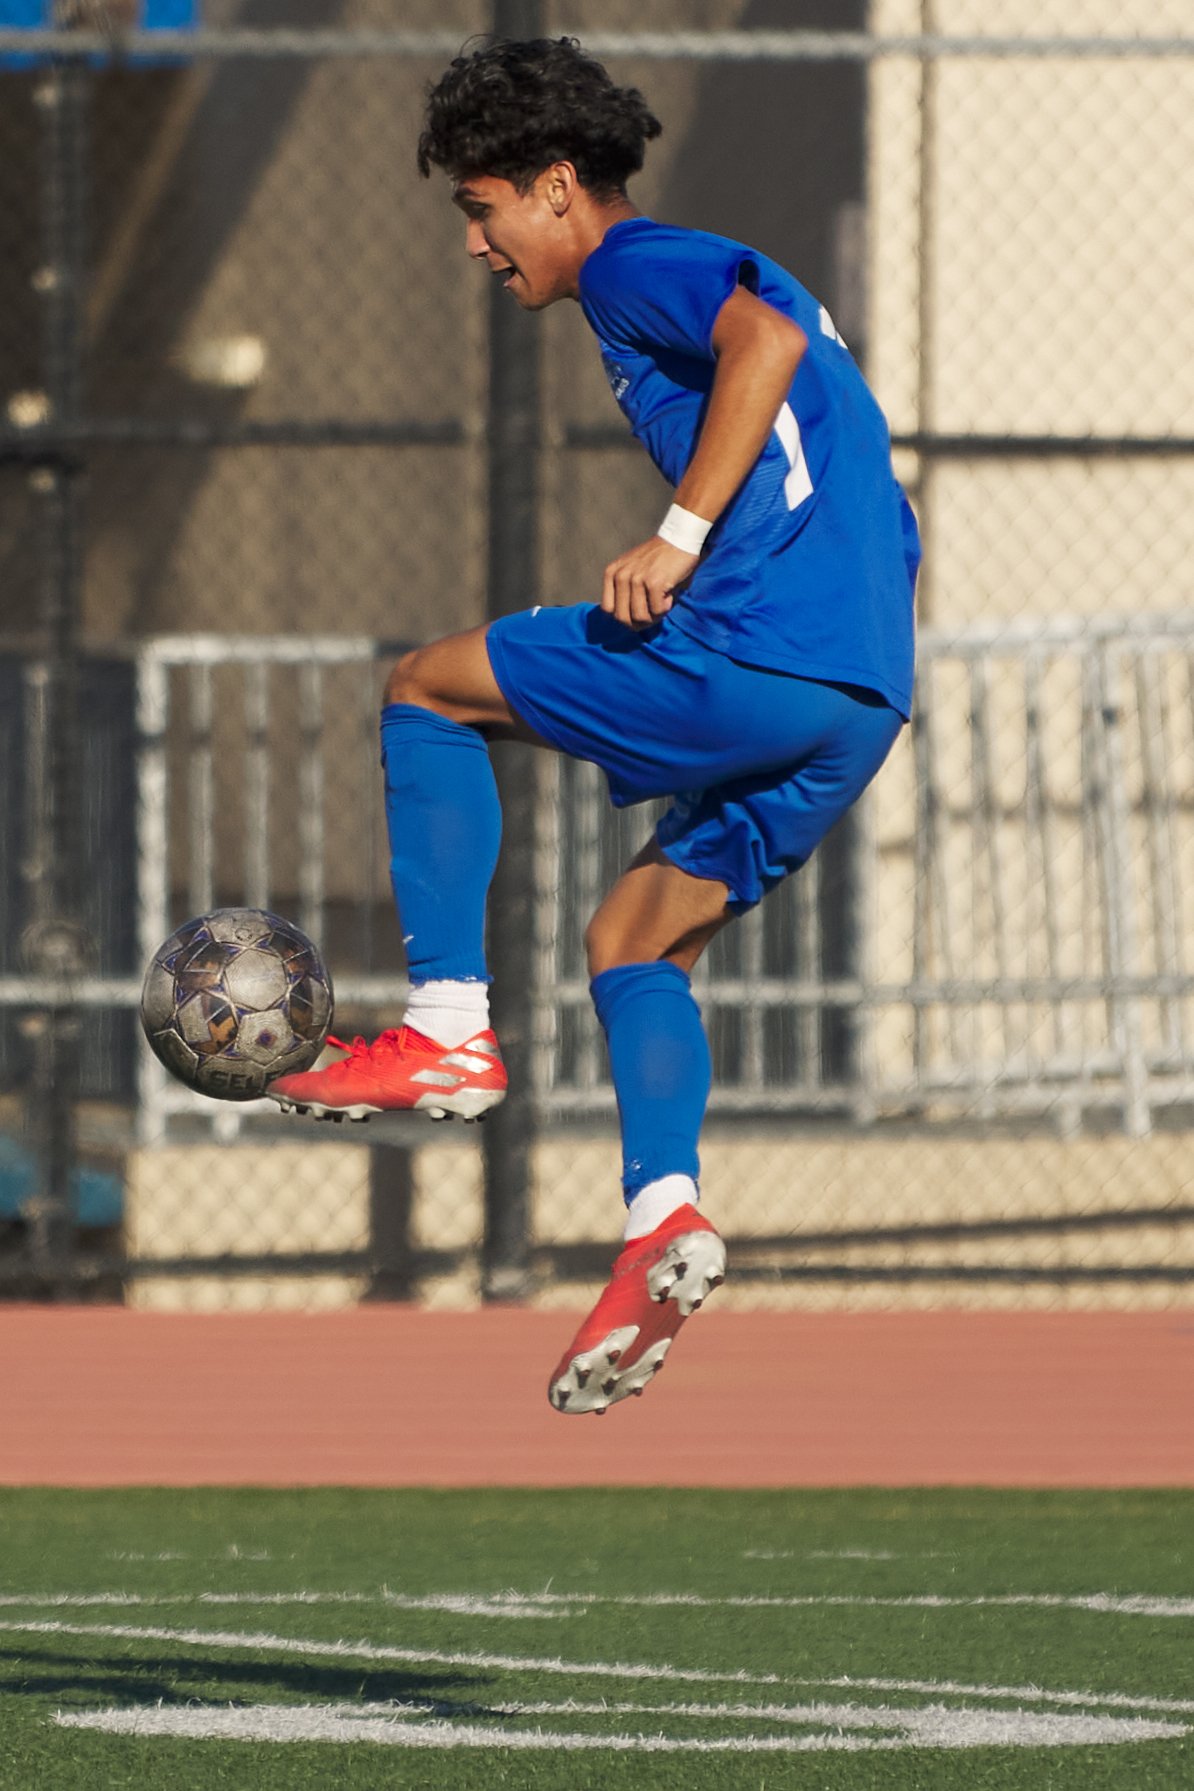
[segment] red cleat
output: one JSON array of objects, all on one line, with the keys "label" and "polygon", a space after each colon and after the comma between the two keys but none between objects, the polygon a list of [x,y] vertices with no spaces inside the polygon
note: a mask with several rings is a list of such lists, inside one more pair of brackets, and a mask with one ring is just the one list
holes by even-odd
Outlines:
[{"label": "red cleat", "polygon": [[448,1049],[405,1026],[384,1031],[372,1044],[359,1036],[349,1045],[331,1036],[327,1042],[349,1054],[325,1068],[283,1076],[273,1081],[265,1092],[285,1110],[313,1114],[316,1118],[365,1120],[374,1113],[417,1109],[437,1120],[457,1116],[476,1121],[504,1099],[508,1080],[494,1032],[486,1030],[459,1046]]},{"label": "red cleat", "polygon": [[725,1278],[725,1245],[714,1227],[691,1205],[684,1205],[648,1235],[628,1242],[616,1260],[609,1283],[552,1374],[547,1396],[560,1413],[603,1413],[610,1404],[642,1391],[661,1366],[681,1325]]}]

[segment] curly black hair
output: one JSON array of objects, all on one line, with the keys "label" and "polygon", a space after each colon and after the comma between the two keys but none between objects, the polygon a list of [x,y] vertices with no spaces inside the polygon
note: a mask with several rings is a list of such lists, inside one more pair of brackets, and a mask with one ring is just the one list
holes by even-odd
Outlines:
[{"label": "curly black hair", "polygon": [[618,88],[602,65],[582,51],[576,38],[490,41],[475,51],[456,57],[438,82],[428,88],[426,124],[418,142],[417,163],[424,178],[437,165],[456,179],[485,175],[506,179],[524,193],[542,171],[556,161],[571,161],[583,186],[599,198],[624,194],[628,179],[643,166],[646,142],[660,135],[662,127],[637,88]]}]

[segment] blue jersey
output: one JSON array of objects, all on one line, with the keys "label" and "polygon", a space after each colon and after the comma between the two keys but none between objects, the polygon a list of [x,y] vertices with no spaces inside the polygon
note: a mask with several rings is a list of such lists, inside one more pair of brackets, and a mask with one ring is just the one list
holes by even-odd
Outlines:
[{"label": "blue jersey", "polygon": [[639,217],[616,223],[581,268],[578,296],[587,319],[597,335],[611,387],[635,434],[668,482],[678,486],[695,452],[717,364],[710,338],[721,306],[740,283],[800,326],[809,341],[767,444],[736,495],[711,530],[701,562],[670,613],[676,625],[709,647],[742,662],[825,681],[859,684],[880,693],[905,719],[910,713],[913,666],[913,593],[920,552],[915,520],[891,469],[890,441],[884,417],[824,308],[778,264],[736,242]]}]

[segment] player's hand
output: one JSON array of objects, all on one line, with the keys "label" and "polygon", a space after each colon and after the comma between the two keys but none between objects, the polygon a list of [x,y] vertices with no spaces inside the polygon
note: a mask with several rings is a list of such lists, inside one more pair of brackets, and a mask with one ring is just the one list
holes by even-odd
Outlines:
[{"label": "player's hand", "polygon": [[667,614],[672,607],[676,590],[689,579],[699,563],[699,555],[687,553],[656,536],[619,556],[605,568],[600,608],[627,626],[637,630],[648,628]]}]

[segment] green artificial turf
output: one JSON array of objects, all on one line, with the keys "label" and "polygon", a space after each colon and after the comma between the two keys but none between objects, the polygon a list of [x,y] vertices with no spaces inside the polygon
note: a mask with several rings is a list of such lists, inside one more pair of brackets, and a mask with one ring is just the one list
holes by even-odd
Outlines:
[{"label": "green artificial turf", "polygon": [[[17,1491],[0,1492],[0,1786],[5,1791],[322,1787],[622,1791],[784,1791],[784,1787],[917,1791],[963,1785],[1002,1791],[1160,1791],[1194,1784],[1194,1493],[526,1491]],[[133,1735],[62,1726],[55,1716],[140,1712],[143,1722],[211,1724],[238,1710],[288,1736],[316,1721],[357,1722],[366,1703],[378,1728],[331,1741]],[[1147,1740],[1088,1739],[1077,1745],[991,1743],[982,1719],[1024,1711],[1067,1737],[1078,1717],[1168,1723],[1177,1733]],[[931,1706],[961,1747],[935,1745],[898,1714]],[[543,1731],[572,1741],[527,1749],[513,1744]],[[866,1752],[826,1747],[835,1736],[868,1743]],[[391,1746],[374,1737],[401,1731],[413,1745]],[[497,1745],[469,1745],[479,1728]],[[657,1738],[694,1744],[671,1752]]]}]

